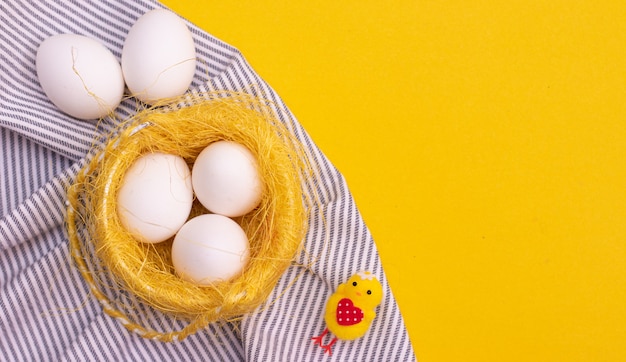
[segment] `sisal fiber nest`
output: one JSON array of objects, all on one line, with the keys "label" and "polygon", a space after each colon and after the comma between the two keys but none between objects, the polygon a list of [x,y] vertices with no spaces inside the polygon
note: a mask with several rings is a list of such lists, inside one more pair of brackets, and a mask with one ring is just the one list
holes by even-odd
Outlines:
[{"label": "sisal fiber nest", "polygon": [[[261,306],[301,247],[307,224],[306,199],[303,195],[302,184],[308,168],[302,147],[282,122],[276,119],[268,102],[247,94],[225,92],[180,100],[188,104],[181,108],[164,107],[142,110],[130,119],[122,123],[86,163],[68,190],[67,226],[72,256],[82,275],[106,313],[116,318],[128,329],[145,337],[168,342],[183,339],[215,321],[233,321]],[[263,197],[259,206],[248,214],[236,219],[248,236],[250,244],[250,260],[238,277],[209,286],[197,286],[178,277],[173,268],[171,258],[172,239],[158,244],[140,243],[120,223],[116,208],[117,192],[126,171],[138,157],[152,151],[182,156],[191,168],[198,153],[210,144],[220,140],[234,141],[247,147],[256,156],[263,186]],[[208,211],[195,199],[190,218]],[[169,316],[155,320],[154,313]]]}]

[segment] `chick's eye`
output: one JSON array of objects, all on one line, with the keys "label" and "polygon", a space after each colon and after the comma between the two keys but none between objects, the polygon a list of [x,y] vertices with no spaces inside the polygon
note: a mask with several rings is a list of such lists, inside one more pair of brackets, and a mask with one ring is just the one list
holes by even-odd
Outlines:
[{"label": "chick's eye", "polygon": [[356,281],[352,283],[353,286],[357,286],[357,282]]},{"label": "chick's eye", "polygon": [[370,295],[372,294],[372,291],[371,290],[367,290],[367,294]]}]

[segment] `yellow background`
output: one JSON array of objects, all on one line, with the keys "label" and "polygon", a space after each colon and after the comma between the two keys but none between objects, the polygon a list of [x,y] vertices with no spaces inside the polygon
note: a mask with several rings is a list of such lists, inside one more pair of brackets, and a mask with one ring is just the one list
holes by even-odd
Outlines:
[{"label": "yellow background", "polygon": [[279,93],[322,150],[345,176],[358,206],[377,243],[419,361],[626,361],[626,3],[622,1],[531,0],[481,1],[250,1],[226,1],[166,0],[165,4],[212,34],[240,49],[258,73]]}]

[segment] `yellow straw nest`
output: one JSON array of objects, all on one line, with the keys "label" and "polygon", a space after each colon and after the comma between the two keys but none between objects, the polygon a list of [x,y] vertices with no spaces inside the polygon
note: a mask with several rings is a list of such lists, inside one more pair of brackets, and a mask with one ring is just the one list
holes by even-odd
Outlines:
[{"label": "yellow straw nest", "polygon": [[[244,93],[220,93],[184,99],[190,105],[180,108],[154,108],[141,111],[120,126],[88,161],[68,190],[67,228],[73,258],[93,294],[101,303],[106,313],[116,318],[128,329],[145,337],[165,341],[181,340],[215,321],[233,321],[261,306],[301,247],[306,230],[306,199],[303,195],[302,182],[308,171],[308,164],[301,146],[283,123],[276,119],[268,102]],[[116,209],[117,194],[126,171],[137,158],[147,153],[162,152],[181,156],[192,166],[197,155],[210,144],[220,140],[230,140],[244,145],[256,156],[263,185],[263,196],[260,206],[247,215],[236,219],[246,232],[250,242],[250,260],[239,277],[206,287],[197,286],[178,277],[173,269],[170,250],[173,239],[157,244],[138,243],[121,224]],[[190,218],[208,212],[195,200]],[[175,318],[154,320],[154,309]]]}]

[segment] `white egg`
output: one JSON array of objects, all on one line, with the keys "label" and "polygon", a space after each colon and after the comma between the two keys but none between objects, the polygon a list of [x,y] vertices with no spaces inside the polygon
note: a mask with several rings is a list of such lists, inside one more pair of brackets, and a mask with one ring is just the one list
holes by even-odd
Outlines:
[{"label": "white egg", "polygon": [[128,169],[123,178],[117,197],[117,210],[122,225],[139,241],[150,243],[157,243],[168,239],[174,235],[186,221],[190,213],[193,201],[193,193],[189,168],[183,158],[173,155],[161,153],[151,153],[139,157]]},{"label": "white egg", "polygon": [[152,104],[161,99],[182,95],[190,86],[195,72],[196,64],[196,52],[194,43],[191,33],[184,22],[173,12],[163,9],[156,9],[146,13],[139,18],[129,31],[123,47],[121,64],[126,83],[133,96],[147,103]]},{"label": "white egg", "polygon": [[234,221],[227,217],[215,214],[203,214],[188,221],[179,231],[176,235],[172,247],[172,262],[177,274],[184,279],[198,285],[209,285],[215,282],[228,280],[239,275],[249,260],[249,245],[247,237],[243,229]]},{"label": "white egg", "polygon": [[192,174],[193,189],[199,201],[211,212],[231,217],[241,216],[251,211],[260,204],[262,193],[262,183],[258,168],[258,164],[253,154],[243,145],[229,141],[219,141],[208,145],[198,156],[193,165]]},{"label": "white egg", "polygon": [[97,119],[105,116],[113,111],[120,103],[124,93],[124,81],[120,65],[110,50],[96,40],[84,36],[71,34],[60,34],[45,39],[39,46],[36,57],[36,70],[41,87],[49,99],[62,111],[74,117],[81,119]]}]

